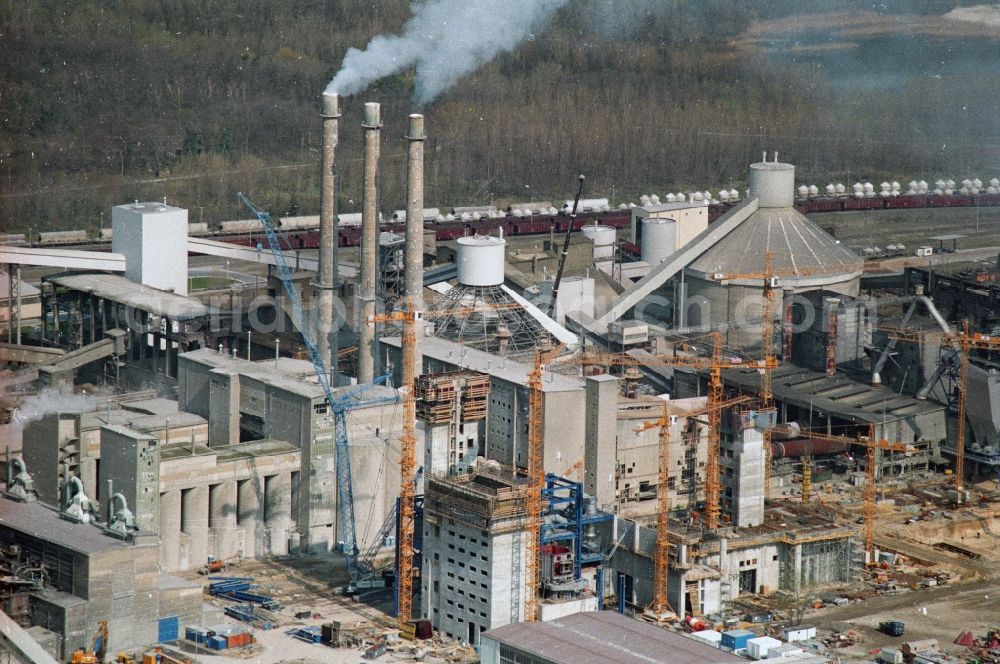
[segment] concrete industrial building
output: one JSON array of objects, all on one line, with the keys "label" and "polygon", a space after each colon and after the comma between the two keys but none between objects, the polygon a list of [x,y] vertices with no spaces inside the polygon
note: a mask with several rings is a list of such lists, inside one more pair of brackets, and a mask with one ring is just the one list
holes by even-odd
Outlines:
[{"label": "concrete industrial building", "polygon": [[631,226],[631,240],[642,248],[641,259],[652,267],[658,264],[684,246],[708,227],[708,206],[699,201],[689,201],[640,206],[632,209]]},{"label": "concrete industrial building", "polygon": [[[615,512],[624,518],[640,519],[654,515],[657,507],[659,449],[659,427],[642,428],[644,424],[659,419],[663,414],[664,400],[650,397],[636,400],[623,399],[619,402],[615,438]],[[671,400],[666,404],[670,412],[669,455],[671,460],[668,490],[671,507],[675,509],[694,508],[705,496],[705,467],[707,459],[707,430],[704,416],[692,416],[687,413],[704,409],[707,399],[702,396],[687,399]],[[609,446],[606,438],[599,451],[606,453]]]},{"label": "concrete industrial building", "polygon": [[[209,561],[342,552],[350,540],[335,452],[348,448],[358,544],[364,552],[391,548],[394,519],[400,570],[411,553],[421,566],[413,606],[448,638],[481,645],[484,662],[658,661],[657,648],[677,659],[729,661],[723,652],[611,614],[580,615],[614,594],[625,608],[645,612],[655,600],[652,579],[664,576],[670,606],[677,615],[730,616],[745,595],[780,595],[799,601],[820,585],[852,583],[864,562],[850,514],[788,500],[814,436],[873,428],[877,437],[914,444],[911,452],[877,454],[877,479],[942,465],[952,387],[933,363],[933,342],[895,352],[873,327],[877,302],[861,296],[861,259],[794,209],[794,166],[767,160],[749,166],[749,197],[712,223],[702,202],[636,206],[631,218],[632,246],[621,247],[612,226],[587,226],[567,245],[572,274],[563,274],[553,316],[546,314],[559,258],[554,223],[547,244],[509,246],[503,234],[456,237],[437,254],[455,264],[424,271],[423,117],[409,117],[405,236],[379,231],[380,106],[365,105],[365,158],[358,270],[340,259],[336,190],[339,99],[325,94],[319,256],[295,256],[293,273],[269,274],[251,292],[269,295],[274,321],[303,326],[273,334],[242,329],[250,313],[233,288],[226,299],[188,297],[188,250],[281,266],[280,254],[187,239],[187,211],[158,203],[137,203],[113,208],[113,253],[88,270],[46,275],[40,293],[41,343],[70,350],[19,376],[18,384],[93,382],[134,392],[73,412],[59,407],[25,426],[23,455],[41,502],[0,510],[0,541],[39,555],[59,580],[35,593],[36,608],[20,620],[59,634],[63,648],[80,646],[103,611],[129,646],[163,640],[164,621],[200,621],[195,587],[168,575],[200,569]],[[758,321],[766,267],[775,278],[775,347],[784,364],[771,373],[773,398],[728,409],[720,415],[718,478],[710,478],[706,370],[693,359],[707,349],[690,326],[726,331],[722,398],[761,394],[758,326],[729,324]],[[538,353],[558,347],[540,374],[541,512],[534,522],[529,506],[529,378]],[[987,404],[971,407],[970,465],[983,473],[997,457],[999,410]],[[403,386],[401,331],[373,320],[377,311],[401,321],[407,308],[416,312],[416,383]],[[133,525],[111,538],[99,525],[66,521],[44,503],[61,504],[82,522],[88,496],[115,516],[128,510]],[[847,443],[815,453],[857,485],[863,462]],[[417,544],[410,549],[399,468],[415,471]],[[577,366],[589,348],[584,336],[644,366]],[[414,466],[399,459],[402,399],[417,412]],[[339,439],[333,408],[353,379],[366,386],[363,400],[346,414],[346,443]],[[993,364],[979,357],[970,372],[975,389],[1000,396]],[[668,545],[648,525],[661,513],[669,522],[669,564],[653,569]],[[650,366],[666,348],[693,360],[688,369]],[[537,594],[544,626],[502,627],[523,620]],[[886,368],[883,388],[874,359],[883,344],[901,366]],[[303,320],[293,303],[296,288],[307,306],[319,303],[318,320]],[[661,471],[659,418],[667,421],[669,467]],[[353,329],[337,328],[334,303],[344,299]],[[942,379],[936,391],[910,396],[919,364],[919,383]],[[719,489],[720,525],[710,519],[708,487]],[[781,456],[764,446],[781,424]],[[128,581],[108,578],[111,565],[135,572]],[[53,529],[41,538],[27,529],[33,519]],[[595,305],[595,296],[610,293],[610,307]],[[367,385],[385,371],[390,385]],[[640,261],[624,266],[620,257],[639,253]],[[540,583],[527,564],[538,558]]]},{"label": "concrete industrial building", "polygon": [[113,244],[112,251],[124,256],[126,260],[125,277],[134,283],[184,296],[188,294],[188,273],[187,250],[188,220],[187,210],[157,203],[137,203],[115,206],[112,210]]},{"label": "concrete industrial building", "polygon": [[[296,499],[292,500],[290,520],[296,524],[304,551],[321,552],[333,550],[339,541],[336,519],[337,496],[334,439],[334,417],[309,362],[287,358],[270,361],[251,362],[203,348],[180,356],[178,397],[181,409],[207,418],[209,430],[209,447],[233,446],[250,441],[274,440],[288,443],[301,454],[300,465],[294,479],[282,474],[279,481],[286,485],[290,480]],[[398,440],[401,424],[395,414],[399,408],[395,389],[374,385],[365,396],[370,399],[383,399],[381,403],[351,410],[347,419],[355,484],[354,499],[357,512],[372,513],[373,531],[394,507],[398,489],[398,455],[394,441]],[[359,530],[359,542],[368,544],[372,533]]]},{"label": "concrete industrial building", "polygon": [[430,477],[426,481],[421,586],[425,616],[431,620],[434,627],[451,638],[477,643],[481,633],[498,626],[521,621],[525,613],[524,600],[528,591],[526,565],[527,528],[526,518],[527,484],[508,473],[484,465],[476,468],[471,474]]},{"label": "concrete industrial building", "polygon": [[[839,523],[834,515],[822,508],[789,503],[768,510],[762,523],[751,527],[728,527],[711,534],[678,520],[671,520],[671,559],[668,578],[668,600],[677,615],[714,615],[744,594],[767,594],[777,589],[797,598],[812,588],[826,584],[850,582],[859,566],[852,528]],[[626,604],[637,607],[647,607],[654,597],[648,580],[652,577],[655,530],[623,520],[616,520],[612,535],[619,544],[610,563],[614,573],[624,575]]]},{"label": "concrete industrial building", "polygon": [[75,523],[61,518],[57,509],[41,502],[23,503],[0,497],[0,540],[4,567],[43,566],[49,573],[46,587],[29,591],[32,624],[57,635],[53,657],[66,662],[74,649],[87,648],[100,620],[108,620],[111,635],[109,652],[140,647],[159,641],[172,630],[175,635],[179,625],[200,621],[202,613],[201,585],[162,573],[159,567],[158,540],[155,533],[139,531],[124,539],[110,535],[99,526],[89,523]]},{"label": "concrete industrial building", "polygon": [[[773,274],[780,276],[782,287],[800,293],[820,288],[849,296],[858,295],[861,259],[793,208],[794,196],[794,165],[775,162],[760,162],[750,165],[750,196],[757,201],[758,208],[738,227],[686,266],[683,306],[688,324],[695,326],[718,325],[722,322],[760,317],[759,304],[762,300],[763,279],[738,276],[764,274],[766,256],[771,253]],[[760,334],[747,332],[730,332],[726,343],[737,346],[759,343]]]},{"label": "concrete industrial building", "polygon": [[[525,467],[527,462],[527,375],[532,369],[531,365],[491,354],[444,339],[426,337],[422,339],[423,369],[420,373],[433,374],[462,370],[480,372],[490,377],[486,426],[485,457],[509,467]],[[581,416],[586,406],[586,394],[583,378],[547,371],[542,379],[544,436],[547,443],[544,455],[544,467],[558,472],[584,458],[586,426]],[[381,340],[384,355],[395,371],[400,366],[399,337],[386,337]]]},{"label": "concrete industrial building", "polygon": [[424,475],[429,476],[463,474],[471,470],[481,452],[485,452],[485,425],[481,424],[486,419],[490,380],[488,375],[470,371],[458,371],[441,374],[424,374],[417,379],[415,395],[417,400],[417,417],[423,423],[424,439]]}]

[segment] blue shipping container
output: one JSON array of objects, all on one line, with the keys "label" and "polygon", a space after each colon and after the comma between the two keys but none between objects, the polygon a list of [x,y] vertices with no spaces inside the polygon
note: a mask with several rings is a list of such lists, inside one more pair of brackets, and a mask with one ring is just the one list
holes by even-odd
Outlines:
[{"label": "blue shipping container", "polygon": [[173,616],[171,617],[161,618],[158,623],[158,642],[171,642],[179,639],[179,616]]},{"label": "blue shipping container", "polygon": [[721,643],[722,647],[735,651],[745,649],[749,639],[756,637],[756,635],[753,631],[742,629],[744,630],[734,630],[726,631],[722,633]]},{"label": "blue shipping container", "polygon": [[228,646],[228,641],[226,637],[222,636],[213,636],[208,639],[208,646],[213,649],[222,650],[226,649]]}]

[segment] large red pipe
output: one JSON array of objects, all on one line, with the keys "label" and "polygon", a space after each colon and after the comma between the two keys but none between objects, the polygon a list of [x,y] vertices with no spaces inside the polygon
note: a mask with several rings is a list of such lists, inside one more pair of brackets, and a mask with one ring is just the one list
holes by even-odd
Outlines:
[{"label": "large red pipe", "polygon": [[771,443],[771,452],[772,458],[793,457],[799,457],[807,455],[823,455],[838,454],[847,451],[849,446],[848,442],[819,439],[804,438],[788,441]]}]

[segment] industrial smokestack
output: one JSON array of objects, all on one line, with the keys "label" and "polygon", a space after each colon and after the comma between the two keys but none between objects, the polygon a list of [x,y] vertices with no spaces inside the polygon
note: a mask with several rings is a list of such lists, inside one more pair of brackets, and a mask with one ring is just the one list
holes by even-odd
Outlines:
[{"label": "industrial smokestack", "polygon": [[339,384],[337,377],[338,337],[333,325],[335,291],[337,275],[336,169],[336,150],[338,142],[339,102],[337,93],[325,92],[323,96],[323,127],[319,264],[315,285],[319,292],[317,337],[320,354],[328,370],[333,385]]},{"label": "industrial smokestack", "polygon": [[[423,307],[422,297],[423,281],[423,218],[424,196],[423,173],[424,151],[424,117],[420,114],[410,114],[407,135],[408,145],[406,222],[405,237],[405,293],[414,311],[421,311]],[[420,339],[422,335],[417,335],[416,359],[417,373],[421,373],[422,361],[420,350]]]},{"label": "industrial smokestack", "polygon": [[376,326],[370,322],[376,314],[377,262],[379,234],[378,211],[378,179],[380,152],[380,103],[365,103],[364,123],[365,139],[360,277],[360,319],[358,327],[359,344],[358,355],[358,384],[366,384],[374,380],[377,357],[376,340]]}]

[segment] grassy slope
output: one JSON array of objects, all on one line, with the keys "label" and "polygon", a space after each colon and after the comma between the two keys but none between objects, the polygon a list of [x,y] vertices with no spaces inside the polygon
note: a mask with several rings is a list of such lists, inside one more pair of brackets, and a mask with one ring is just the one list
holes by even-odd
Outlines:
[{"label": "grassy slope", "polygon": [[[128,200],[162,198],[189,208],[194,222],[247,216],[234,202],[239,189],[276,214],[315,213],[318,208],[318,95],[349,45],[363,46],[374,33],[398,31],[410,11],[405,0],[281,1],[238,3],[233,0],[110,0],[100,3],[44,0],[0,4],[2,99],[0,126],[0,225],[14,230],[95,227],[113,204]],[[866,164],[872,177],[909,168],[944,166],[958,157],[938,149],[928,154],[859,136],[843,110],[853,108],[886,132],[909,132],[913,128],[894,124],[892,109],[868,99],[833,100],[820,84],[809,85],[758,56],[728,45],[752,17],[770,18],[785,9],[783,1],[705,0],[696,14],[681,0],[662,0],[626,30],[610,29],[599,0],[577,0],[561,13],[550,30],[490,63],[428,107],[427,202],[431,205],[569,196],[577,173],[586,172],[591,193],[621,197],[693,187],[740,186],[745,163],[766,147],[790,155],[809,174],[843,173],[850,164]],[[411,75],[387,78],[360,97],[345,100],[341,136],[341,209],[356,210],[360,191],[360,106],[364,100],[382,101],[384,120],[382,195],[385,209],[403,206],[404,115],[410,111]]]}]

